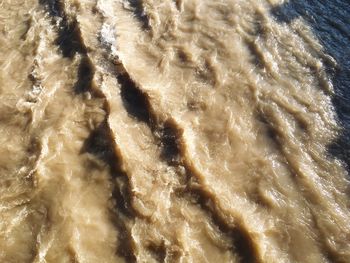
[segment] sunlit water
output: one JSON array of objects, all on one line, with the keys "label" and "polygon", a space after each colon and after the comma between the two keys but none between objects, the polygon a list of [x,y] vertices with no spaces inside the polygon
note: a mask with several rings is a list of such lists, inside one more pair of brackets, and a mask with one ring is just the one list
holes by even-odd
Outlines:
[{"label": "sunlit water", "polygon": [[219,0],[85,0],[52,1],[48,0],[2,0],[0,4],[0,188],[0,262],[269,262],[350,262],[349,164],[350,86],[349,42],[350,5],[347,1]]}]

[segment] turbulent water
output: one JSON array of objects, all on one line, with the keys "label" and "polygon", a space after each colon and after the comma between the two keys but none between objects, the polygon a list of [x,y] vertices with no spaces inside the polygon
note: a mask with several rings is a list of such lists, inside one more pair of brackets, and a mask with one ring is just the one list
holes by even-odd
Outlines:
[{"label": "turbulent water", "polygon": [[349,154],[350,99],[346,92],[349,85],[350,4],[346,1],[217,0],[1,0],[0,8],[0,263],[43,262],[258,262],[350,262],[350,208],[348,172]]}]

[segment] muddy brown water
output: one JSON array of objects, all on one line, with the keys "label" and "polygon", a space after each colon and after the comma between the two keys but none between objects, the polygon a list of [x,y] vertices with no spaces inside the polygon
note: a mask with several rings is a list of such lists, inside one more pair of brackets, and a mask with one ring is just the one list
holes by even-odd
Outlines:
[{"label": "muddy brown water", "polygon": [[1,0],[0,8],[0,262],[218,262],[350,262],[349,141],[349,27],[350,7],[347,1],[219,0],[39,0]]}]

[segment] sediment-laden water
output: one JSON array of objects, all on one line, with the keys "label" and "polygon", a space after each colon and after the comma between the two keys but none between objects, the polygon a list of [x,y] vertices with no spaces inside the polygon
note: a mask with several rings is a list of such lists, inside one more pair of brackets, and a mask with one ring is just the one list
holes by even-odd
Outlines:
[{"label": "sediment-laden water", "polygon": [[350,4],[346,1],[218,0],[1,0],[0,8],[0,263],[41,262],[294,262],[350,262],[350,252],[349,145],[350,108],[349,80]]}]

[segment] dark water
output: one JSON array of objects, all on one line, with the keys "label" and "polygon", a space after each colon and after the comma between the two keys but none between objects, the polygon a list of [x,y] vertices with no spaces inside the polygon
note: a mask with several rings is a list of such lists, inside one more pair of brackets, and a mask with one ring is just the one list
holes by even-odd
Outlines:
[{"label": "dark water", "polygon": [[278,20],[283,23],[289,23],[297,17],[301,17],[307,21],[323,46],[326,53],[332,56],[337,62],[337,66],[335,67],[326,63],[328,72],[332,79],[335,92],[333,99],[333,103],[337,112],[338,120],[343,129],[339,139],[329,146],[330,152],[344,162],[347,166],[349,172],[350,164],[350,72],[350,1],[348,0],[295,0],[291,0],[286,3],[274,9],[273,13]]}]

